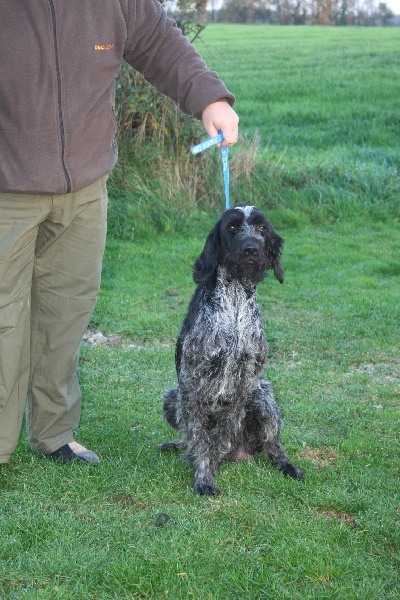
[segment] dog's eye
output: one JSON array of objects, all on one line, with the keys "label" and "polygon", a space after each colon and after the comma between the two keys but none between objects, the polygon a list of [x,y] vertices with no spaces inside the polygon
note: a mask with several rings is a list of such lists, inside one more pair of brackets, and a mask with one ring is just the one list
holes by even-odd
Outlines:
[{"label": "dog's eye", "polygon": [[229,223],[228,228],[231,231],[235,231],[237,229],[235,225],[234,224],[230,224]]},{"label": "dog's eye", "polygon": [[264,232],[262,231],[266,231],[266,229],[267,229],[265,225],[259,225],[258,227],[259,231]]}]

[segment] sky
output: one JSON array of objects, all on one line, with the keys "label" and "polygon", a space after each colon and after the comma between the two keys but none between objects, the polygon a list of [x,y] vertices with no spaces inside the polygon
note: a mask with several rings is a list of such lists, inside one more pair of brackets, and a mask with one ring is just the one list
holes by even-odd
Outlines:
[{"label": "sky", "polygon": [[400,0],[381,0],[386,3],[389,8],[396,14],[400,14]]}]

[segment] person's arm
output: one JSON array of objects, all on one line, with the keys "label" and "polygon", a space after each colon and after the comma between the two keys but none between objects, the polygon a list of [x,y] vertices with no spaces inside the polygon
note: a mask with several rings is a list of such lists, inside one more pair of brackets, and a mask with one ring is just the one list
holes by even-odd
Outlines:
[{"label": "person's arm", "polygon": [[234,104],[235,99],[215,72],[208,69],[204,61],[194,47],[182,33],[173,20],[168,18],[158,0],[129,0],[129,13],[127,21],[127,41],[124,56],[125,61],[142,74],[155,87],[173,100],[184,113],[192,115],[199,119],[202,118],[208,133],[215,131],[215,125],[220,123],[227,144],[231,144],[236,134],[233,124],[235,113],[227,108]]}]

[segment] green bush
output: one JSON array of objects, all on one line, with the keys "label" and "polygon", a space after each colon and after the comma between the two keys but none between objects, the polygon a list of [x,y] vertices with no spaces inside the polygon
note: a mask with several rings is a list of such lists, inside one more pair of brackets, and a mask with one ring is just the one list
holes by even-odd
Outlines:
[{"label": "green bush", "polygon": [[[133,150],[150,141],[161,147],[168,146],[168,150],[177,149],[177,145],[193,139],[196,133],[196,124],[177,110],[173,102],[157,91],[147,82],[141,74],[130,68],[126,63],[122,65],[116,79],[116,110],[119,126],[119,137],[122,153],[121,157],[124,161],[124,152],[127,145],[134,141]],[[173,14],[184,35],[192,42],[200,37],[206,26],[202,11],[199,7],[202,3],[189,0],[182,0],[172,3],[168,0],[159,0],[164,6],[172,5],[175,9]]]},{"label": "green bush", "polygon": [[[119,162],[109,181],[110,198],[109,225],[109,236],[122,239],[131,239],[150,230],[174,231],[185,226],[188,216],[198,204],[198,199],[203,197],[208,186],[207,180],[212,169],[212,162],[209,157],[199,157],[196,161],[190,160],[189,148],[199,140],[204,131],[197,120],[181,113],[174,103],[149,84],[142,75],[124,64],[120,69],[116,79],[116,113],[118,124]],[[189,40],[199,39],[206,25],[200,3],[189,0],[181,0],[172,5],[177,23]],[[160,0],[168,9],[171,2]]]}]

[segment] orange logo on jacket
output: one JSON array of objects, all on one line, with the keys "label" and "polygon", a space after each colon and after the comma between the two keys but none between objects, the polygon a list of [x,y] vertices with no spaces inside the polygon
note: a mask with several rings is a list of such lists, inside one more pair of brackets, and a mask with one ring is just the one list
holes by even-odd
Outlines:
[{"label": "orange logo on jacket", "polygon": [[113,44],[108,44],[104,45],[102,44],[98,44],[94,46],[95,51],[96,50],[100,50],[102,51],[106,50],[110,50],[114,48],[116,46]]}]

